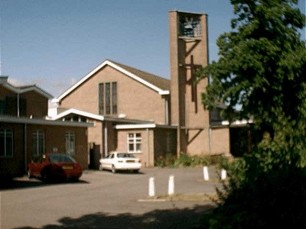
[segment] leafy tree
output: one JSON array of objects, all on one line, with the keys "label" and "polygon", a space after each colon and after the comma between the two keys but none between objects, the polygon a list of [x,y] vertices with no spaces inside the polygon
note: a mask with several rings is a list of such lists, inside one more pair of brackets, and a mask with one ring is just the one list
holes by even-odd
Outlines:
[{"label": "leafy tree", "polygon": [[[230,121],[244,119],[253,120],[256,127],[263,133],[260,143],[254,147],[252,153],[229,165],[229,181],[223,185],[223,189],[218,190],[219,198],[218,206],[206,222],[206,228],[270,228],[280,226],[280,228],[306,228],[306,171],[305,167],[306,149],[306,43],[301,39],[300,32],[306,25],[305,15],[298,8],[298,0],[230,0],[234,8],[235,17],[232,21],[232,31],[221,35],[217,41],[220,59],[199,71],[200,78],[209,77],[210,82],[202,96],[203,104],[207,109],[211,109],[221,102],[227,105],[223,113],[224,117]],[[236,110],[237,105],[241,108]]]},{"label": "leafy tree", "polygon": [[[283,147],[292,148],[300,147],[305,148],[306,121],[306,55],[305,42],[301,40],[299,30],[305,27],[305,17],[297,7],[297,0],[231,0],[236,17],[231,21],[233,31],[221,35],[217,41],[220,59],[202,70],[200,75],[209,77],[211,82],[203,95],[203,102],[206,108],[210,109],[220,102],[226,103],[227,107],[224,111],[224,116],[231,121],[237,119],[253,119],[257,126],[268,133],[271,139],[275,141]],[[238,104],[242,108],[238,111],[234,111]]]}]

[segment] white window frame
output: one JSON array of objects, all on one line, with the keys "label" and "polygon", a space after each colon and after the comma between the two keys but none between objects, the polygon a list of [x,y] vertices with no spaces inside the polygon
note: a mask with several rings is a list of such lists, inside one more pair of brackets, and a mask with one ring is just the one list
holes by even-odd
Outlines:
[{"label": "white window frame", "polygon": [[[134,132],[132,133],[128,133],[127,136],[127,151],[130,153],[141,153],[142,147],[142,137],[140,132]],[[132,151],[130,147],[130,146],[132,146]]]},{"label": "white window frame", "polygon": [[[13,149],[13,137],[14,139],[13,131],[10,129],[0,129],[0,136],[3,137],[4,141],[3,140],[4,152],[1,153],[0,157],[9,158],[13,157],[14,154]],[[8,146],[8,140],[10,140],[10,143],[11,147]],[[9,150],[10,147],[10,153],[8,152]]]},{"label": "white window frame", "polygon": [[75,142],[76,144],[75,137],[75,133],[71,131],[67,131],[65,135],[65,139],[66,153],[72,156],[74,156],[76,152],[75,151]]},{"label": "white window frame", "polygon": [[45,152],[45,135],[43,130],[37,130],[32,133],[33,149],[32,148],[33,152],[32,151],[33,156],[39,156],[44,154]]}]

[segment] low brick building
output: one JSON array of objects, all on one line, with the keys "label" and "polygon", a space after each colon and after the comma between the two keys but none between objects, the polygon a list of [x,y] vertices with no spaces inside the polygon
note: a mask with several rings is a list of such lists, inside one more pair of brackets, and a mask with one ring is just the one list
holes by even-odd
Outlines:
[{"label": "low brick building", "polygon": [[93,124],[81,122],[68,122],[48,120],[48,100],[52,98],[51,95],[35,85],[16,87],[8,82],[8,77],[0,77],[0,177],[14,177],[26,173],[28,163],[32,158],[42,154],[55,151],[64,153],[68,153],[78,160],[84,169],[88,167],[88,159],[87,128]]}]

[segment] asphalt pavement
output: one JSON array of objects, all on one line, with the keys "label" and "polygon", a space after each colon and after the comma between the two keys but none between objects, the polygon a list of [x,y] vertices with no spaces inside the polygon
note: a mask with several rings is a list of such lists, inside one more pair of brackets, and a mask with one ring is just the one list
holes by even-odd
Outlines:
[{"label": "asphalt pavement", "polygon": [[[204,180],[203,168],[197,168],[181,168],[177,169],[159,168],[145,168],[138,174],[120,172],[115,174],[105,171],[85,171],[78,183],[54,183],[46,184],[38,180],[21,177],[8,184],[2,184],[0,191],[1,210],[0,215],[1,229],[14,228],[59,228],[63,227],[74,228],[200,228],[200,218],[208,210],[215,206],[210,197],[215,196],[215,187],[221,184],[214,168],[209,168],[209,181]],[[150,178],[154,178],[154,184],[155,196],[149,196]],[[173,195],[169,196],[169,177],[173,177]]]}]

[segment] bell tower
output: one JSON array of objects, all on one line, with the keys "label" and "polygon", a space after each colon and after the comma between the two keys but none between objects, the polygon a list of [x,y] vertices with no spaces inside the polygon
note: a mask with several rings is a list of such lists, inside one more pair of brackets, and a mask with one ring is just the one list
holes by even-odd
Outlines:
[{"label": "bell tower", "polygon": [[177,156],[181,153],[198,154],[207,153],[209,150],[209,142],[207,130],[209,129],[209,112],[202,107],[201,94],[205,89],[207,84],[207,79],[203,79],[197,83],[196,74],[197,69],[208,65],[208,45],[207,22],[207,15],[203,14],[174,11],[169,11],[170,47],[170,64],[171,86],[171,125],[177,125]]}]

